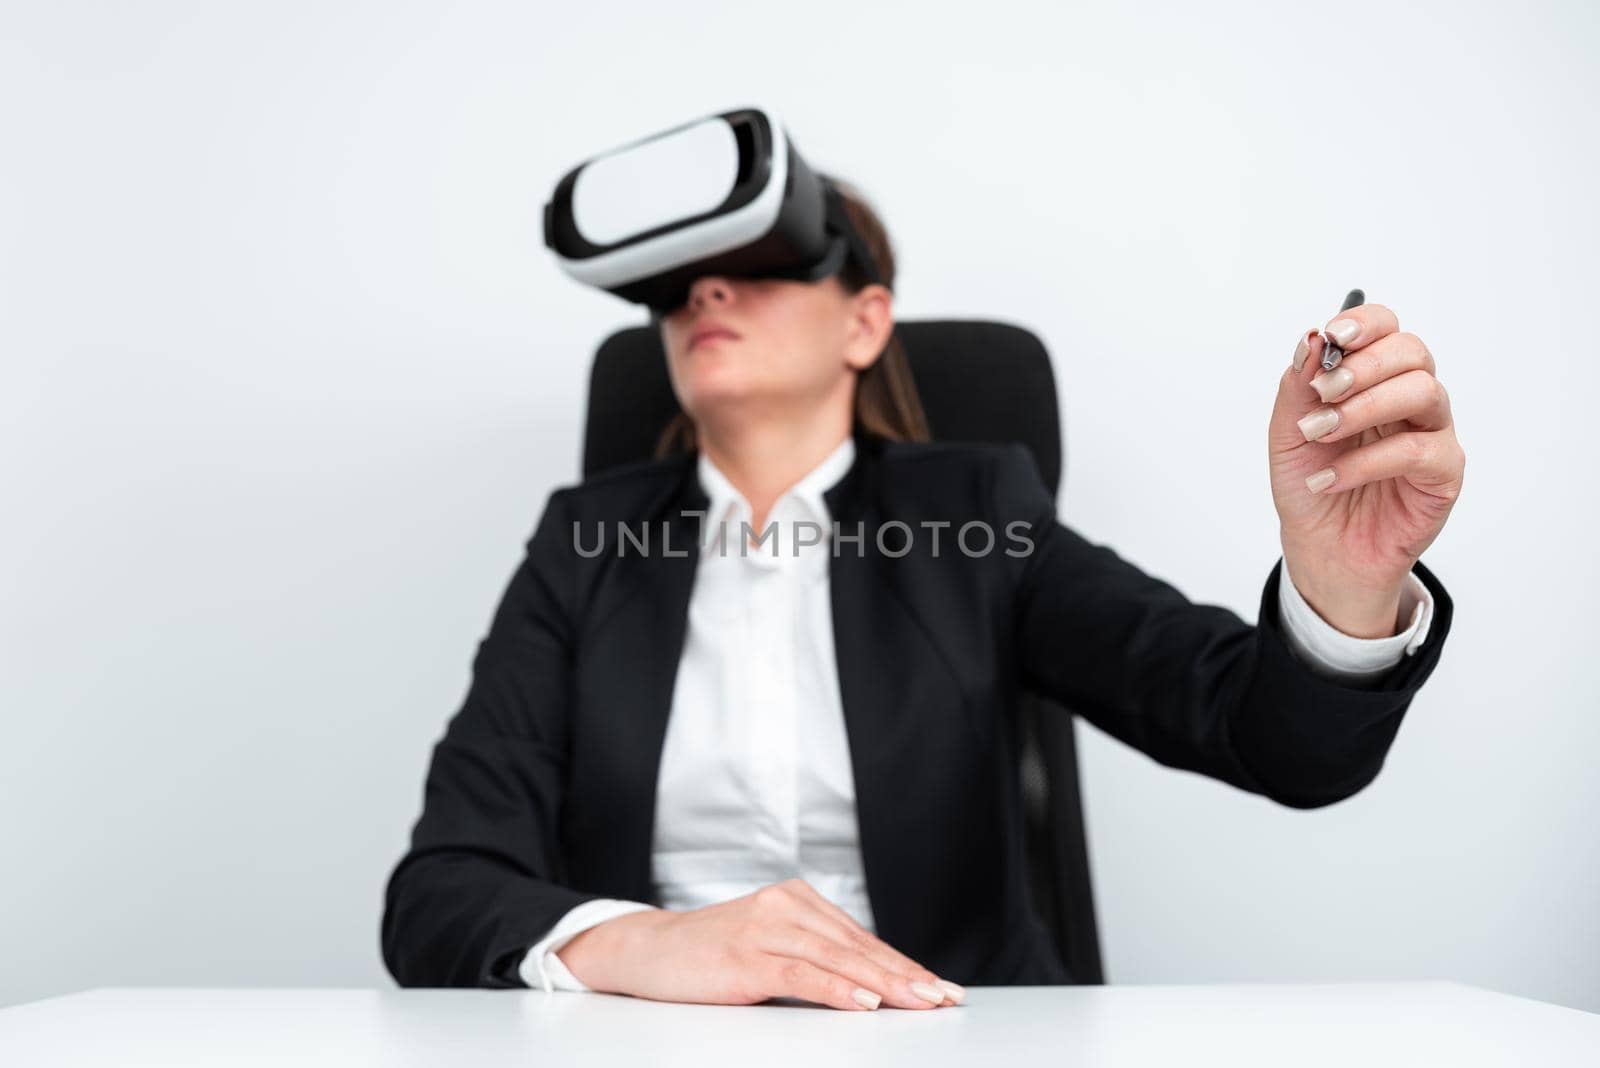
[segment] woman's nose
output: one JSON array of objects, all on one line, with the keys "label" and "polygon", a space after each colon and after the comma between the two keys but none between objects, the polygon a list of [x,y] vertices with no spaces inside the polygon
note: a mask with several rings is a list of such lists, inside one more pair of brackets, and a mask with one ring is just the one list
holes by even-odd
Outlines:
[{"label": "woman's nose", "polygon": [[691,309],[698,312],[709,303],[724,304],[732,297],[731,283],[719,276],[706,276],[695,280],[691,288],[688,303]]}]

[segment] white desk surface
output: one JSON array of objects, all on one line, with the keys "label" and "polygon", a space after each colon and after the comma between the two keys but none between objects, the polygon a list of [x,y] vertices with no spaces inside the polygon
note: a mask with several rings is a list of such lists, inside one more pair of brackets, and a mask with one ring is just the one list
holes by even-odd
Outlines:
[{"label": "white desk surface", "polygon": [[961,1007],[852,1013],[789,1000],[744,1007],[672,1004],[612,995],[541,991],[457,990],[103,988],[0,1010],[0,1066],[108,1065],[173,1067],[284,1064],[300,1066],[563,1065],[804,1065],[811,1068],[1004,1064],[1083,1067],[1171,1065],[1448,1065],[1457,1068],[1485,1065],[1600,1066],[1600,1016],[1451,983],[1060,987],[974,987]]}]

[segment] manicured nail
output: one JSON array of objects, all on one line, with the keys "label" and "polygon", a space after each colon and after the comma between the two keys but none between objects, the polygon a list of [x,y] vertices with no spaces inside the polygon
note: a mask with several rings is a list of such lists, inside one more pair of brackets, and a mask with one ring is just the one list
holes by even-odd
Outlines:
[{"label": "manicured nail", "polygon": [[945,990],[948,995],[954,1002],[959,1003],[963,1000],[966,995],[966,989],[958,984],[944,979],[939,979],[936,984]]},{"label": "manicured nail", "polygon": [[875,993],[863,988],[858,988],[853,991],[852,998],[865,1009],[876,1010],[881,1002],[881,997]]},{"label": "manicured nail", "polygon": [[1293,367],[1296,372],[1301,370],[1309,354],[1309,344],[1308,335],[1301,335],[1293,354]]},{"label": "manicured nail", "polygon": [[1339,425],[1339,414],[1335,408],[1323,407],[1298,420],[1298,425],[1307,441],[1314,440],[1329,433]]},{"label": "manicured nail", "polygon": [[1329,323],[1325,329],[1327,334],[1342,348],[1348,347],[1356,338],[1360,331],[1360,325],[1357,321],[1345,318],[1341,318]]},{"label": "manicured nail", "polygon": [[1334,468],[1330,467],[1320,470],[1305,480],[1308,490],[1312,493],[1317,493],[1325,489],[1334,482],[1336,475]]},{"label": "manicured nail", "polygon": [[935,1004],[943,1003],[945,997],[944,991],[938,987],[918,982],[911,983],[911,988],[917,996]]},{"label": "manicured nail", "polygon": [[1354,380],[1353,372],[1343,367],[1339,367],[1312,378],[1310,383],[1324,402],[1332,401],[1350,388]]}]

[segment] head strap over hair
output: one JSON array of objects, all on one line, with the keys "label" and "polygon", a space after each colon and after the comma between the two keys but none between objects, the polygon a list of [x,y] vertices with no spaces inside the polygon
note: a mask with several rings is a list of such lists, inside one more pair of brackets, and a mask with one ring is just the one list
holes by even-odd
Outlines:
[{"label": "head strap over hair", "polygon": [[[869,284],[885,285],[878,267],[865,242],[851,220],[842,193],[831,179],[824,179],[824,194],[826,206],[826,216],[829,227],[844,239],[846,250],[859,264]],[[836,266],[821,277],[840,269]]]}]

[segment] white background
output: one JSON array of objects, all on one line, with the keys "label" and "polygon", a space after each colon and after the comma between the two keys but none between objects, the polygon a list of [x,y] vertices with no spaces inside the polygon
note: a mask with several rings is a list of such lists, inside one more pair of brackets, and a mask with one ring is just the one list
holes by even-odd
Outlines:
[{"label": "white background", "polygon": [[1155,763],[1086,729],[1087,802],[1108,972],[1116,983],[1447,978],[1600,1011],[1600,683],[1596,683],[1594,337],[1599,10],[1592,4],[1101,5],[751,4],[6,4],[0,34],[0,580],[0,1004],[107,984],[390,985],[377,949],[382,886],[417,816],[428,752],[465,691],[471,656],[551,488],[576,480],[587,362],[600,338],[643,314],[561,276],[541,245],[540,208],[556,178],[585,155],[709,112],[762,100],[778,107],[807,158],[860,184],[885,215],[902,257],[901,317],[990,317],[1031,327],[1054,353],[1069,447],[1063,518],[1189,594],[1252,618],[1279,549],[1263,444],[1275,387],[1298,333],[1329,318],[1350,286],[1391,307],[1435,352],[1468,456],[1464,497],[1425,560],[1455,597],[1458,616],[1437,672],[1416,699],[1378,782],[1324,811],[1296,812]]}]

